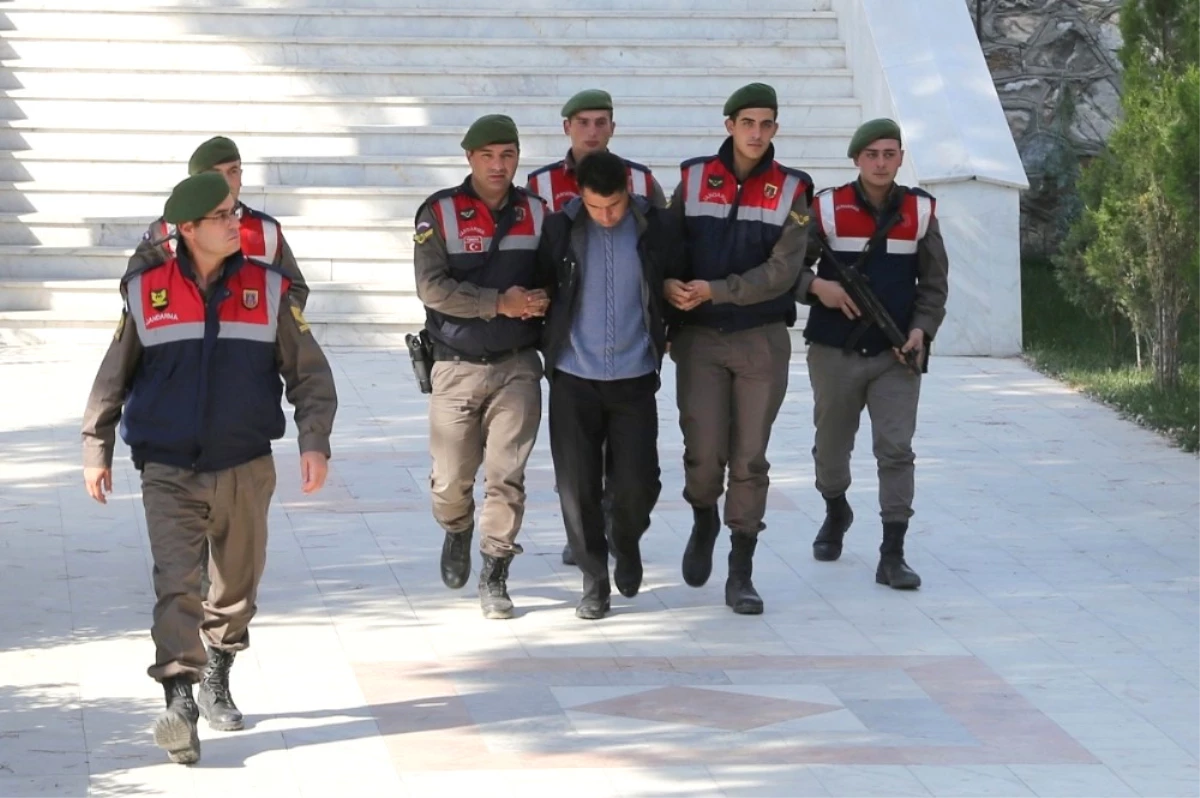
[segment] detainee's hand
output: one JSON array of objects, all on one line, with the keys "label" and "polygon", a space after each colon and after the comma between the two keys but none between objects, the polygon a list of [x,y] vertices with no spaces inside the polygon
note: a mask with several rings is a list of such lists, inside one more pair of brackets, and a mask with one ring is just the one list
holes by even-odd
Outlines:
[{"label": "detainee's hand", "polygon": [[305,452],[301,454],[300,467],[302,484],[301,488],[303,493],[308,494],[314,493],[321,489],[326,479],[328,471],[328,459],[324,453],[318,452]]},{"label": "detainee's hand", "polygon": [[700,305],[704,302],[712,300],[711,284],[707,281],[701,280],[694,280],[687,283],[685,287],[688,291],[691,301],[693,307]]},{"label": "detainee's hand", "polygon": [[689,299],[689,295],[685,287],[685,283],[677,279],[670,278],[664,281],[663,295],[671,305],[682,310]]},{"label": "detainee's hand", "polygon": [[841,311],[848,319],[856,319],[861,316],[861,312],[840,283],[834,280],[828,280],[821,278],[815,278],[808,289],[825,307]]},{"label": "detainee's hand", "polygon": [[924,331],[918,328],[911,331],[907,340],[903,347],[899,349],[892,348],[900,362],[904,363],[905,359],[904,354],[911,351],[915,351],[917,355],[917,362],[920,363],[920,357],[924,349],[925,343],[925,336]]},{"label": "detainee's hand", "polygon": [[107,504],[105,493],[112,493],[112,478],[111,469],[98,467],[86,467],[84,471],[85,486],[90,497],[102,504]]}]

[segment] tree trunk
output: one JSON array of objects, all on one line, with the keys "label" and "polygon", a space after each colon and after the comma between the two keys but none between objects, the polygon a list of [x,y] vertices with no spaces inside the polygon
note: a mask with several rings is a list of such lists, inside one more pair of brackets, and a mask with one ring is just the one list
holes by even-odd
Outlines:
[{"label": "tree trunk", "polygon": [[1158,303],[1153,348],[1154,372],[1154,383],[1159,389],[1170,390],[1178,387],[1180,376],[1179,314],[1176,309],[1176,302],[1171,298],[1165,297]]}]

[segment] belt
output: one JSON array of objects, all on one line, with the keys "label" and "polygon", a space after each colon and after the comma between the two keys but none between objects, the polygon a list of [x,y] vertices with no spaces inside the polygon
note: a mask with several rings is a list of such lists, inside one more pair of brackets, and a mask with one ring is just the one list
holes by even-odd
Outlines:
[{"label": "belt", "polygon": [[475,364],[493,364],[502,362],[516,356],[533,347],[525,347],[493,352],[482,355],[472,355],[460,352],[442,344],[433,343],[433,360],[439,362],[445,361],[456,362],[463,362]]}]

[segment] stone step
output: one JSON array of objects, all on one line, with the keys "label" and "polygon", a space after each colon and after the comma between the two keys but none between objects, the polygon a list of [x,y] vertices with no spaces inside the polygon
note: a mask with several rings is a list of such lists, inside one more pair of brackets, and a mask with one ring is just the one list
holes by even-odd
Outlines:
[{"label": "stone step", "polygon": [[[768,81],[785,102],[801,98],[852,98],[853,78],[850,69],[782,67],[777,59],[766,67],[749,67],[738,63],[728,66],[629,68],[580,67],[567,57],[554,67],[528,67],[518,70],[454,66],[423,67],[407,66],[239,66],[205,58],[189,67],[173,69],[147,62],[126,68],[106,66],[106,57],[70,68],[51,60],[0,60],[0,90],[23,89],[38,93],[104,96],[115,84],[145,92],[147,96],[266,97],[330,95],[354,96],[471,95],[483,97],[524,95],[557,98],[559,102],[578,91],[601,85],[616,98],[659,98],[663,95],[724,97],[751,81]],[[754,41],[743,49],[759,49],[763,44]]]},{"label": "stone step", "polygon": [[92,68],[101,63],[110,69],[130,69],[154,65],[166,70],[195,68],[196,64],[219,63],[227,69],[261,66],[338,67],[355,66],[424,68],[427,72],[452,60],[456,66],[491,70],[501,63],[506,71],[520,72],[530,67],[551,68],[564,64],[592,69],[635,69],[647,75],[660,68],[739,66],[765,68],[787,63],[791,68],[840,69],[846,66],[845,46],[838,40],[632,39],[617,40],[569,39],[517,39],[475,39],[466,45],[463,38],[341,38],[218,36],[174,35],[169,41],[158,37],[141,39],[137,30],[121,37],[119,46],[110,40],[83,34],[73,37],[49,38],[20,31],[6,32],[0,50],[5,59],[52,63],[61,69]]},{"label": "stone step", "polygon": [[557,10],[532,10],[527,4],[518,9],[471,8],[207,8],[73,9],[63,6],[34,9],[5,6],[6,27],[24,34],[52,38],[76,31],[120,40],[130,36],[171,38],[180,35],[229,35],[264,37],[312,36],[317,37],[393,38],[414,36],[479,39],[506,38],[587,39],[591,40],[678,37],[682,39],[735,38],[770,39],[837,39],[837,16],[831,11],[760,12],[752,15],[725,12],[633,11],[616,12],[600,8]]},{"label": "stone step", "polygon": [[[414,155],[287,158],[245,158],[243,181],[248,184],[331,186],[350,185],[373,186],[423,185],[436,186],[460,182],[468,170],[466,159],[452,135],[435,133],[422,142],[422,136],[411,136],[426,152]],[[186,175],[185,166],[190,149],[179,149],[173,157],[158,159],[112,159],[107,151],[105,160],[55,157],[38,148],[27,153],[0,154],[0,182],[33,182],[105,190],[114,186],[168,189]],[[696,143],[708,141],[707,152],[715,151],[722,140],[707,137],[697,130],[690,136],[680,133],[658,137],[624,130],[620,136],[621,153],[645,165],[649,161],[664,164],[659,179],[669,191],[679,181],[679,162],[699,154]],[[853,130],[808,130],[809,135],[779,136],[775,141],[777,159],[796,168],[835,169],[851,164],[844,154]],[[528,172],[562,157],[567,145],[560,129],[558,133],[531,134],[528,150],[522,133],[522,157],[517,179],[522,181]],[[243,152],[254,151],[241,142]],[[453,135],[461,140],[462,130]]]},{"label": "stone step", "polygon": [[[69,249],[100,247],[118,247],[123,250],[138,244],[154,216],[124,217],[76,217],[34,213],[30,214],[0,214],[0,245],[34,246]],[[395,259],[397,250],[409,247],[414,231],[413,220],[378,220],[360,223],[349,220],[341,224],[328,224],[319,219],[303,217],[283,217],[278,219],[293,250],[299,257],[320,258],[342,258],[349,252],[365,252],[388,253],[390,259]]]},{"label": "stone step", "polygon": [[[263,185],[243,187],[241,196],[246,203],[273,216],[297,216],[318,217],[330,220],[411,219],[422,201],[436,189],[461,182],[468,172],[462,167],[454,179],[438,185],[335,186]],[[39,213],[96,218],[98,211],[103,211],[103,218],[157,216],[170,186],[144,187],[111,185],[90,187],[79,183],[58,184],[22,181],[0,184],[0,213]],[[852,178],[853,172],[845,168],[790,161],[794,166],[808,171],[818,189],[840,184]],[[667,192],[674,188],[668,167],[658,170]],[[781,155],[781,162],[790,162]]]},{"label": "stone step", "polygon": [[[38,280],[0,280],[0,312],[27,311],[56,311],[75,315],[81,319],[116,319],[122,307],[118,281],[113,279],[81,279],[64,281]],[[401,318],[409,322],[418,322],[425,317],[423,308],[413,288],[389,284],[334,282],[312,282],[305,312],[317,317],[332,315],[346,316],[361,315]]]},{"label": "stone step", "polygon": [[[128,246],[100,246],[58,247],[39,245],[0,245],[0,280],[33,281],[43,280],[62,281],[104,279],[118,279],[125,273],[132,248]],[[393,249],[350,248],[343,254],[315,257],[302,251],[297,254],[297,263],[308,282],[330,281],[386,284],[398,289],[415,290],[410,235],[407,245]]]},{"label": "stone step", "polygon": [[[63,96],[37,94],[18,88],[0,97],[0,119],[29,121],[43,127],[138,128],[134,120],[168,120],[174,130],[283,131],[303,130],[326,137],[355,135],[352,126],[365,126],[388,137],[387,126],[448,126],[460,131],[480,116],[503,108],[523,128],[527,125],[555,126],[561,137],[560,112],[566,97],[487,96],[435,97],[218,97],[204,100],[182,99],[175,93],[155,97],[136,90],[118,94],[111,89],[103,95],[84,96],[75,91]],[[630,128],[702,128],[719,131],[723,123],[721,111],[726,96],[668,97],[664,98],[617,97],[614,118],[621,136]],[[853,98],[824,98],[810,99],[782,97],[778,117],[783,133],[796,133],[807,127],[854,128],[862,121],[860,103]],[[399,152],[398,148],[379,149],[377,144],[370,150],[353,150],[360,155]]]},{"label": "stone step", "polygon": [[[832,10],[832,0],[603,0],[602,5],[593,0],[524,0],[521,5],[523,10],[550,11],[572,10],[591,13],[598,11],[641,11],[674,12],[684,16],[696,12],[720,12],[751,11],[755,14],[765,12],[803,12]],[[275,9],[287,13],[309,10],[315,12],[369,10],[406,12],[417,9],[448,10],[446,0],[353,0],[352,5],[345,0],[255,0],[254,14]],[[245,0],[155,0],[153,6],[167,13],[195,10],[220,9],[229,13],[250,11],[244,7]],[[97,0],[12,0],[4,5],[6,15],[10,11],[45,9],[62,10],[95,10]],[[497,10],[495,0],[454,0],[448,9],[456,12],[470,10]],[[146,0],[110,0],[103,5],[107,11],[136,11],[148,7]]]},{"label": "stone step", "polygon": [[[263,176],[254,180],[285,183],[320,181],[326,185],[348,179],[387,184],[398,182],[443,184],[451,167],[454,182],[459,182],[468,166],[460,146],[464,127],[443,135],[440,145],[424,135],[409,137],[398,135],[393,126],[339,133],[218,130],[235,138],[245,163]],[[196,146],[212,135],[214,129],[102,131],[45,129],[20,122],[0,124],[0,149],[12,152],[10,168],[51,169],[33,164],[78,160],[80,152],[95,153],[99,163],[124,160],[132,165],[158,161],[183,166]],[[716,125],[707,129],[693,128],[690,136],[663,129],[663,136],[643,135],[635,139],[620,127],[612,142],[613,150],[652,169],[676,172],[681,161],[708,152],[715,152],[724,139],[723,129]],[[852,166],[844,153],[853,128],[806,128],[791,134],[782,131],[775,141],[776,157],[784,163],[811,171]],[[557,134],[545,133],[523,141],[519,175],[562,158],[570,144],[559,128]],[[395,149],[418,145],[428,154],[394,153]],[[85,171],[71,178],[96,182]],[[166,185],[175,183],[174,172]]]}]

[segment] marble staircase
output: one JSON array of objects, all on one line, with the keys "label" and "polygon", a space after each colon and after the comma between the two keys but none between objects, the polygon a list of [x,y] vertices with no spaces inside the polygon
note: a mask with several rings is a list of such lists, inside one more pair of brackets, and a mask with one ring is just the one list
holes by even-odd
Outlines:
[{"label": "marble staircase", "polygon": [[844,143],[863,116],[833,0],[530,0],[514,11],[476,0],[266,0],[249,9],[230,0],[114,0],[100,10],[92,0],[13,0],[0,6],[0,341],[107,335],[120,308],[115,283],[148,221],[156,216],[196,144],[217,132],[235,138],[244,156],[244,201],[278,218],[313,289],[309,317],[324,340],[345,344],[391,341],[424,317],[411,280],[412,216],[425,195],[462,180],[467,168],[458,143],[467,124],[482,113],[501,111],[514,117],[522,131],[522,182],[528,171],[561,156],[567,146],[558,113],[564,98],[584,87],[606,87],[617,101],[614,151],[652,166],[668,193],[678,180],[678,161],[715,150],[724,136],[720,107],[733,88],[758,79],[775,85],[782,101],[777,157],[812,174],[819,187],[850,178]]}]

